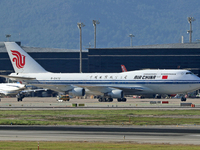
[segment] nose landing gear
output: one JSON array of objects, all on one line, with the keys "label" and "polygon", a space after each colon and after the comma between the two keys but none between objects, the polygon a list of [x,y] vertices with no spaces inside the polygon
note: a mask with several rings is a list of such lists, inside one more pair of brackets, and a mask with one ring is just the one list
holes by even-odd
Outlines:
[{"label": "nose landing gear", "polygon": [[25,97],[23,93],[19,92],[21,93],[19,93],[16,95],[18,103],[20,100],[21,102],[24,97]]}]

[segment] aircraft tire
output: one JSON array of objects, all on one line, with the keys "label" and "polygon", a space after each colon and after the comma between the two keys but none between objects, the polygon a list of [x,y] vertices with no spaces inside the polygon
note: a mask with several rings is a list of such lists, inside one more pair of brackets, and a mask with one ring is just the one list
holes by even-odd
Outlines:
[{"label": "aircraft tire", "polygon": [[108,102],[112,102],[113,100],[113,98],[108,98]]},{"label": "aircraft tire", "polygon": [[157,95],[156,98],[157,99],[161,99],[161,95]]},{"label": "aircraft tire", "polygon": [[181,101],[186,101],[186,98],[185,97],[181,97]]},{"label": "aircraft tire", "polygon": [[126,98],[122,98],[122,101],[125,102],[126,102],[127,99]]},{"label": "aircraft tire", "polygon": [[141,95],[140,99],[144,99],[146,97],[142,96]]},{"label": "aircraft tire", "polygon": [[120,98],[118,98],[117,101],[120,102],[123,100]]},{"label": "aircraft tire", "polygon": [[107,102],[107,99],[105,98],[103,98],[103,102]]},{"label": "aircraft tire", "polygon": [[101,102],[103,101],[102,98],[99,98],[98,101]]}]

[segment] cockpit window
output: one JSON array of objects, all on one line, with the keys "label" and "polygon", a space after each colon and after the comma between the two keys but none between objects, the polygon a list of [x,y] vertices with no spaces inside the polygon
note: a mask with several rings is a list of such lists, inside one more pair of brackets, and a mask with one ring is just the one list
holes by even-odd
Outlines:
[{"label": "cockpit window", "polygon": [[191,72],[186,72],[186,76],[188,74],[194,74]]}]

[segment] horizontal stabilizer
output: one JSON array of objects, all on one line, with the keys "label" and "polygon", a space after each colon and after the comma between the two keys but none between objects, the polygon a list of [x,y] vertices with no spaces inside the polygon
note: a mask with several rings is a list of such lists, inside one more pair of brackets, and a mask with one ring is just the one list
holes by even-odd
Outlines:
[{"label": "horizontal stabilizer", "polygon": [[4,75],[0,75],[0,77],[9,78],[16,79],[29,80],[33,80],[37,78],[26,77],[14,76],[12,76]]}]

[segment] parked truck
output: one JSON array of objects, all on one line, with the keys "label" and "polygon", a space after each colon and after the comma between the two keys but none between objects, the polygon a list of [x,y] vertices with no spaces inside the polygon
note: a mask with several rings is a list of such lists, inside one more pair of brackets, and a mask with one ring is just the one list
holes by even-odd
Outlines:
[{"label": "parked truck", "polygon": [[57,101],[62,101],[60,102],[65,101],[69,101],[70,100],[70,96],[68,95],[61,95],[57,96]]}]

